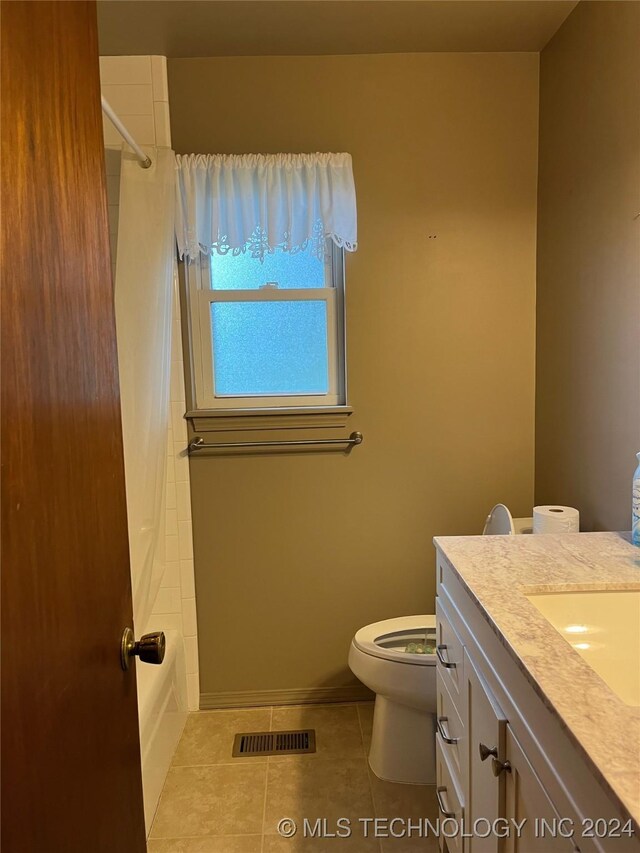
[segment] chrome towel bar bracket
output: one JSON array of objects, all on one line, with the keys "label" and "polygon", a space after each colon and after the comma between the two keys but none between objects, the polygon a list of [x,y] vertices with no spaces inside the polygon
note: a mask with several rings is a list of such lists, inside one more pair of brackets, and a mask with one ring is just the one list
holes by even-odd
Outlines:
[{"label": "chrome towel bar bracket", "polygon": [[310,447],[315,446],[341,446],[348,450],[355,446],[360,445],[363,441],[363,435],[359,432],[352,432],[348,438],[330,439],[311,439],[282,441],[248,441],[238,442],[208,443],[200,436],[195,436],[189,443],[187,449],[189,454],[202,450],[272,448]]}]

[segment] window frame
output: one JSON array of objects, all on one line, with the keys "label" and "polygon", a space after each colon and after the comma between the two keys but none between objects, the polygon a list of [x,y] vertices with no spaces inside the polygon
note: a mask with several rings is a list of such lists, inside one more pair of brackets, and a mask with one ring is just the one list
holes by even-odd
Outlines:
[{"label": "window frame", "polygon": [[[189,366],[188,408],[187,417],[204,418],[239,415],[272,416],[307,413],[342,413],[348,415],[351,410],[347,405],[345,304],[344,281],[344,250],[328,240],[330,255],[327,274],[331,277],[324,288],[299,288],[237,290],[233,289],[211,289],[210,257],[202,255],[195,261],[183,264],[184,290],[188,318],[185,345]],[[211,304],[219,302],[284,301],[306,301],[324,301],[327,307],[327,344],[329,379],[329,389],[327,394],[215,396],[214,385],[215,381],[211,332]]]}]

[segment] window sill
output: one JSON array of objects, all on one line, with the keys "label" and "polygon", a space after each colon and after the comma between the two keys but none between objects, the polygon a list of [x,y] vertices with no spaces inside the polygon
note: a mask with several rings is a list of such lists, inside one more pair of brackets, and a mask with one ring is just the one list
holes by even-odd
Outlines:
[{"label": "window sill", "polygon": [[232,409],[220,410],[204,409],[187,411],[185,417],[189,422],[194,432],[234,432],[255,430],[314,429],[344,428],[353,410],[351,406],[339,405],[340,406],[279,408],[269,409]]}]

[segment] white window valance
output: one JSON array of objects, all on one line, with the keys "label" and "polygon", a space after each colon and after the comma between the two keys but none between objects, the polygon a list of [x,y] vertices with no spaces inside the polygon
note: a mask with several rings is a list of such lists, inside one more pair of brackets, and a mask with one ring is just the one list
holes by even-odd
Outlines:
[{"label": "white window valance", "polygon": [[249,252],[258,259],[278,248],[294,253],[312,246],[315,254],[324,255],[326,238],[349,251],[355,251],[357,244],[356,201],[350,154],[317,153],[313,154],[240,155],[176,155],[176,235],[180,257],[194,260],[201,254]]}]

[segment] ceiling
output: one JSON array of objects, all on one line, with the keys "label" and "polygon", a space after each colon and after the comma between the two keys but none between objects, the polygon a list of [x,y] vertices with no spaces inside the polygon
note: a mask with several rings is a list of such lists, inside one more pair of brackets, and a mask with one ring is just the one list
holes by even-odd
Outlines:
[{"label": "ceiling", "polygon": [[172,57],[270,55],[300,55],[432,52],[540,51],[577,4],[577,0],[103,0],[97,4],[101,55],[157,54]]}]

